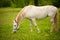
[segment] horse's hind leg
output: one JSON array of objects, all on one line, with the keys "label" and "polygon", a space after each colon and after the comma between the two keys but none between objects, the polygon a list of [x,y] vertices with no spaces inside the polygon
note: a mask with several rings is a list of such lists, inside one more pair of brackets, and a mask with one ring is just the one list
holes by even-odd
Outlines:
[{"label": "horse's hind leg", "polygon": [[39,34],[40,31],[36,23],[36,22],[35,18],[32,18],[32,21],[36,28],[37,28]]},{"label": "horse's hind leg", "polygon": [[52,32],[55,26],[54,25],[54,17],[50,17],[51,27],[50,32]]}]

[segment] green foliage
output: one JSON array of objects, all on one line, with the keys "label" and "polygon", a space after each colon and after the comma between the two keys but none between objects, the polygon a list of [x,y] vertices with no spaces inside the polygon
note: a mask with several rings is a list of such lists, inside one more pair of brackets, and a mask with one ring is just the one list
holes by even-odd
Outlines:
[{"label": "green foliage", "polygon": [[39,5],[42,5],[40,6],[45,5],[52,5],[52,1],[50,0],[39,0]]},{"label": "green foliage", "polygon": [[0,7],[10,7],[11,5],[11,4],[10,0],[0,0]]},{"label": "green foliage", "polygon": [[27,0],[12,0],[12,4],[14,5],[11,6],[16,5],[13,7],[23,7],[27,5],[29,5],[29,1]]},{"label": "green foliage", "polygon": [[37,6],[38,6],[39,3],[38,0],[34,0],[34,5]]},{"label": "green foliage", "polygon": [[53,5],[58,6],[56,7],[60,7],[60,0],[55,0],[54,2],[53,0]]},{"label": "green foliage", "polygon": [[54,1],[50,0],[0,0],[0,7],[23,7],[29,5],[35,5],[35,4],[40,6],[47,5],[54,5],[58,7],[60,7],[60,0],[52,0]]}]

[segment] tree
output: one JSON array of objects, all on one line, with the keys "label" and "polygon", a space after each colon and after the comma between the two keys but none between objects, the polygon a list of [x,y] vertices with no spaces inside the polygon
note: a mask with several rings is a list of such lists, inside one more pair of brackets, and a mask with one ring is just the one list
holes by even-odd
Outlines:
[{"label": "tree", "polygon": [[53,3],[54,6],[59,7],[60,7],[60,0],[55,0]]},{"label": "tree", "polygon": [[38,6],[38,0],[34,0],[34,5],[37,6]]}]

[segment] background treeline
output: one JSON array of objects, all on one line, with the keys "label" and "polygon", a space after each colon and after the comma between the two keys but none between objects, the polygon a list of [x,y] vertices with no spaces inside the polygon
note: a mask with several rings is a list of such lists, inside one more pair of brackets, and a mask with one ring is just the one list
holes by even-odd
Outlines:
[{"label": "background treeline", "polygon": [[38,6],[49,5],[54,5],[58,7],[60,7],[60,0],[0,0],[0,7],[23,7],[27,5],[33,5],[37,4]]}]

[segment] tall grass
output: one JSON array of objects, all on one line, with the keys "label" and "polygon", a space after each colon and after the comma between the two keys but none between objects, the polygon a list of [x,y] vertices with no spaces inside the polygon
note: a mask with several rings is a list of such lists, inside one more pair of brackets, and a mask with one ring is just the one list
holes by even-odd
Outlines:
[{"label": "tall grass", "polygon": [[[29,20],[25,18],[24,20],[22,20],[22,22],[21,22],[19,30],[16,33],[12,33],[12,29],[13,29],[13,21],[17,15],[18,13],[22,8],[0,8],[0,40],[60,40],[60,32],[56,33],[54,30],[52,33],[50,33],[50,27],[51,25],[50,25],[49,17],[46,18],[42,20],[37,20],[37,24],[38,24],[40,30],[41,29],[41,33],[38,33],[35,27],[34,27],[34,25],[32,26],[33,27],[33,32],[30,32]],[[59,21],[59,24],[60,24],[60,21]],[[60,20],[60,18],[59,19]],[[59,9],[60,10],[60,9]],[[60,15],[60,14],[59,15]],[[59,16],[60,17],[60,16]]]}]

